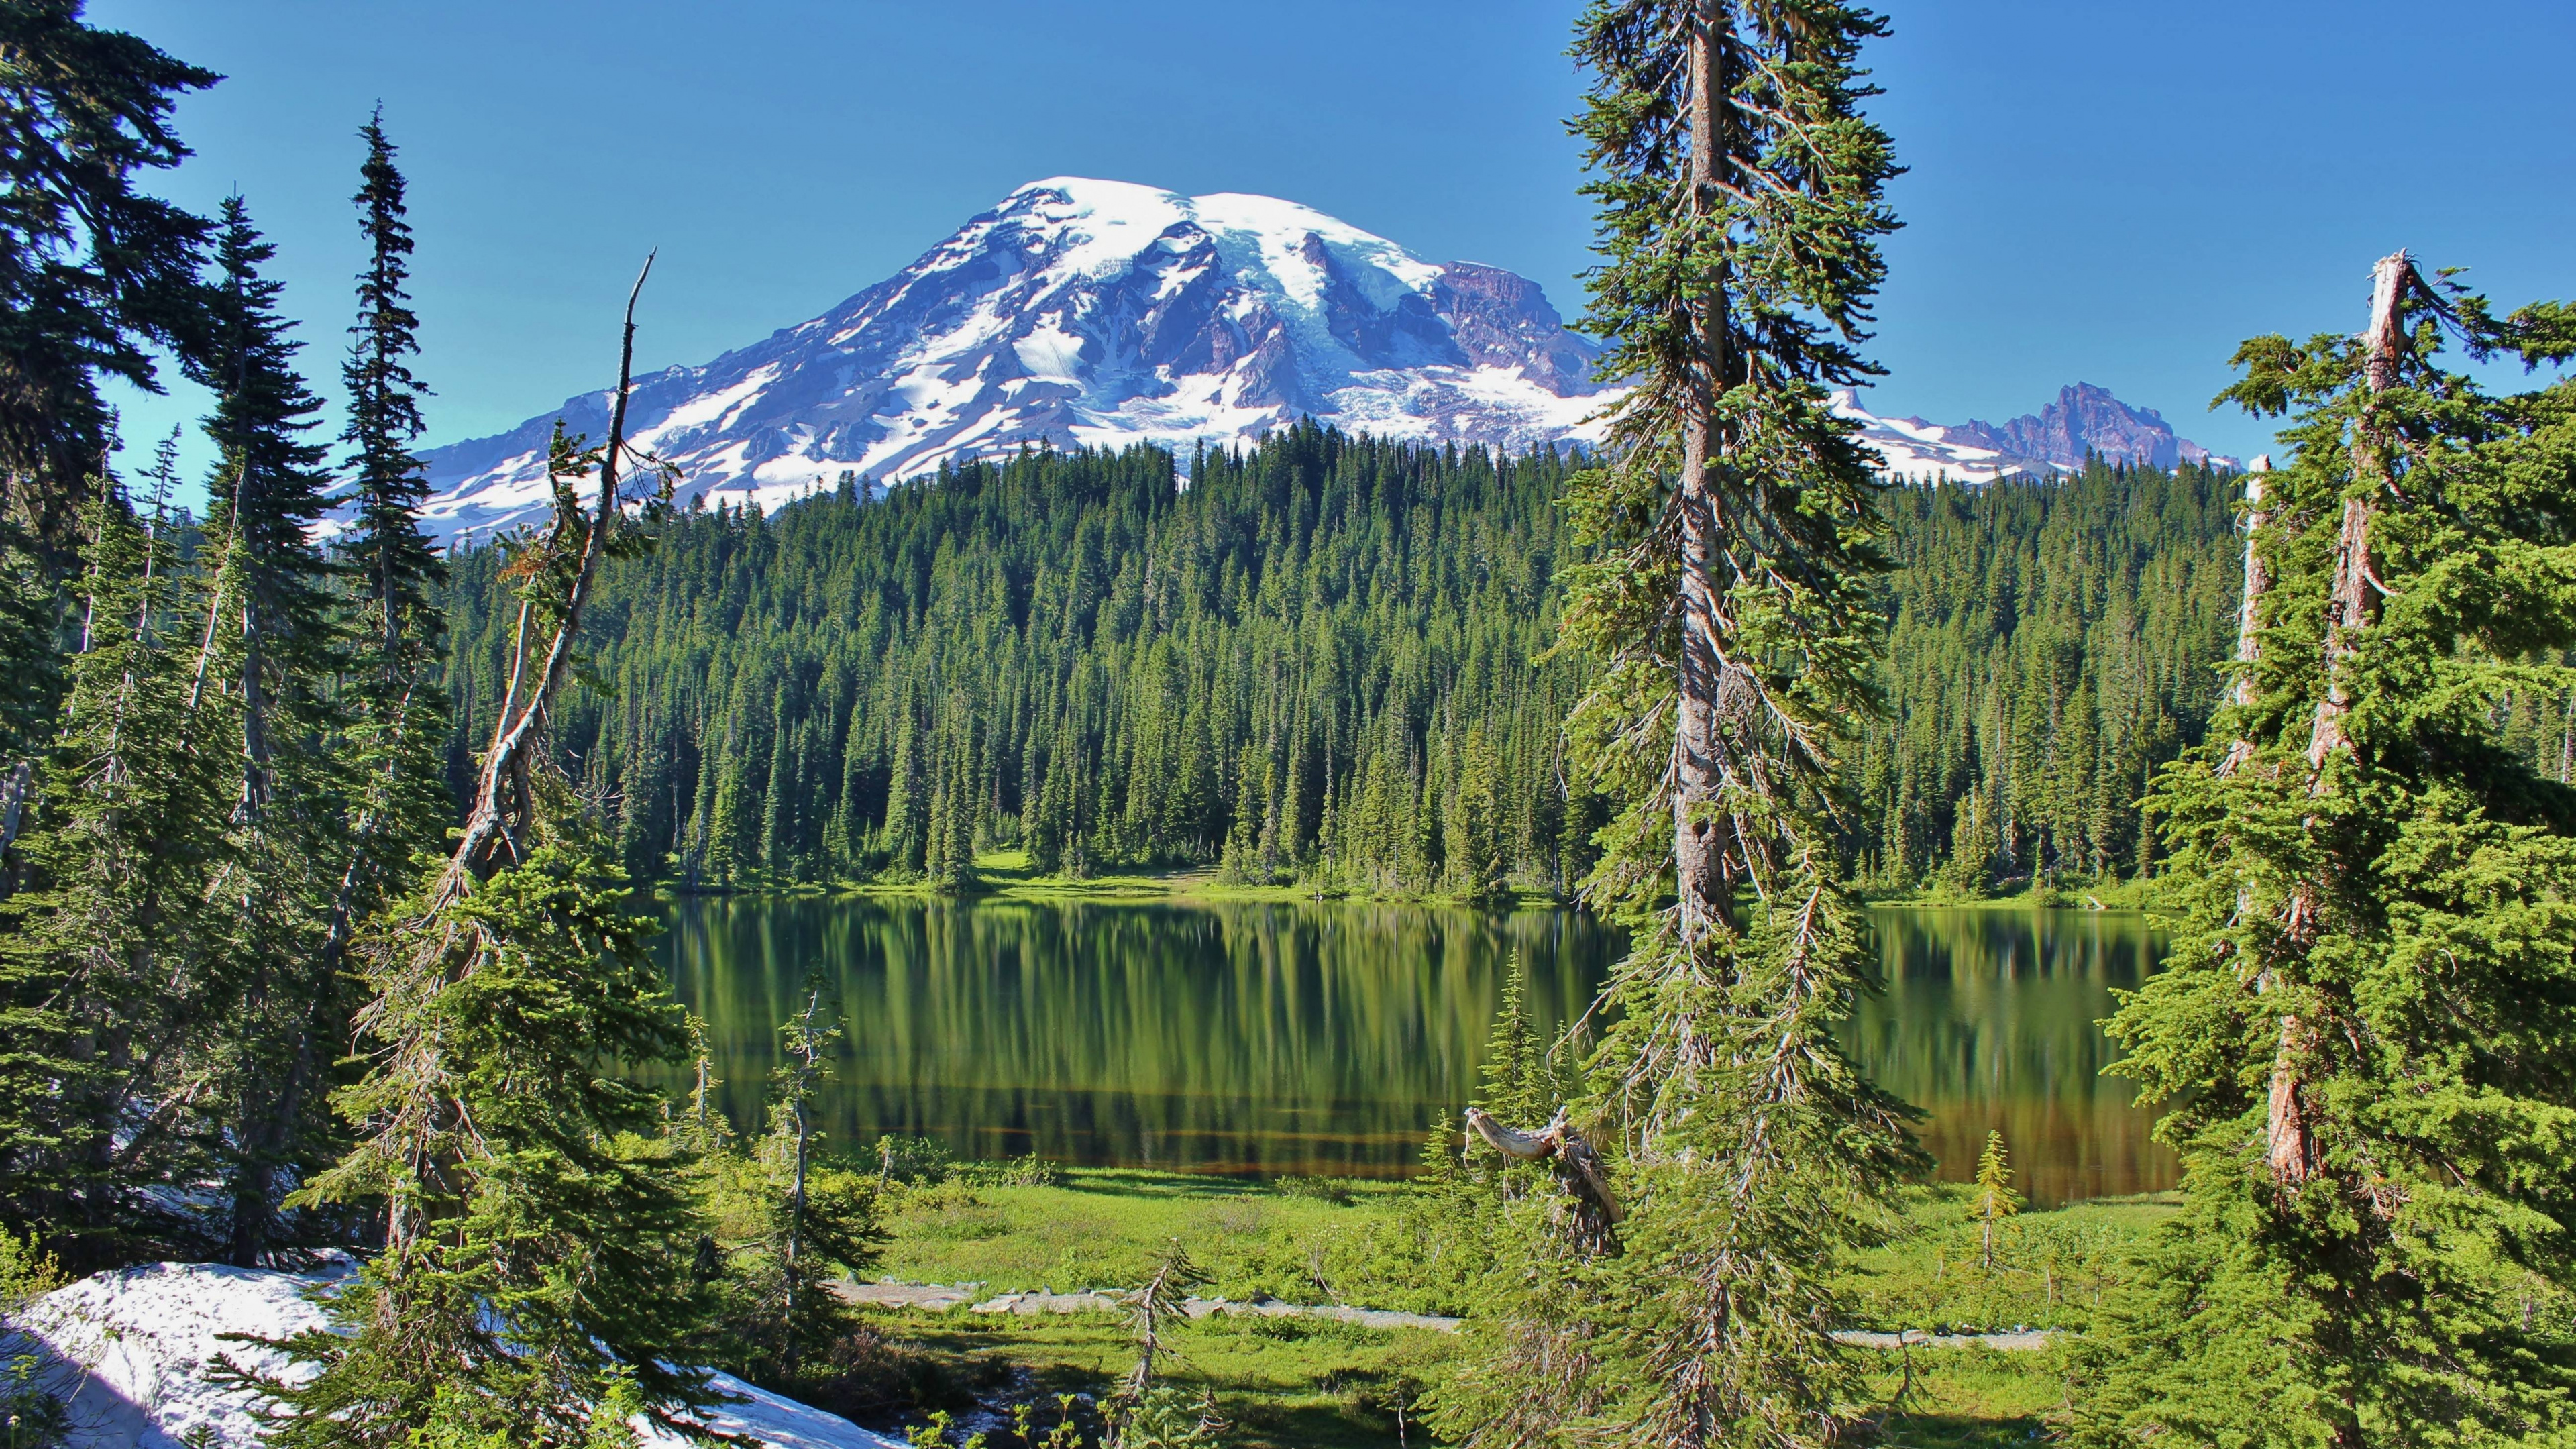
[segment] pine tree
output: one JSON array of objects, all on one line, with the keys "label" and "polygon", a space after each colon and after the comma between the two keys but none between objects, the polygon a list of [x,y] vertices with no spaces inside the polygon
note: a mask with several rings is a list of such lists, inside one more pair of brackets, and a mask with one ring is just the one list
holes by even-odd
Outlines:
[{"label": "pine tree", "polygon": [[1980,1227],[1982,1267],[1990,1273],[1994,1267],[1996,1237],[2002,1223],[2019,1212],[2024,1198],[2011,1187],[2012,1172],[2002,1131],[1991,1128],[1978,1159],[1975,1187],[1969,1206],[1970,1216]]},{"label": "pine tree", "polygon": [[1219,869],[1220,879],[1238,883],[1258,881],[1267,883],[1267,873],[1260,864],[1259,853],[1269,755],[1255,744],[1247,744],[1238,760],[1236,797]]},{"label": "pine tree", "polygon": [[236,918],[228,954],[227,1049],[215,1079],[226,1096],[232,1221],[225,1256],[245,1267],[260,1262],[278,1232],[282,1177],[318,1165],[316,1134],[329,1124],[321,1077],[338,1050],[351,1004],[343,994],[333,921],[340,871],[352,851],[347,802],[353,791],[342,734],[350,720],[339,686],[348,664],[346,631],[331,589],[332,568],[309,531],[328,505],[324,448],[306,439],[322,406],[293,368],[296,344],[278,307],[283,286],[260,273],[275,251],[252,226],[244,201],[234,195],[221,208],[204,356],[191,370],[217,399],[205,430],[221,451],[209,484],[208,567],[213,580],[200,659],[201,690],[227,693],[240,730],[232,865],[209,885],[227,896]]},{"label": "pine tree", "polygon": [[213,85],[219,76],[170,57],[132,35],[83,25],[81,0],[15,0],[0,10],[0,107],[10,118],[10,143],[0,150],[0,370],[0,501],[52,573],[69,557],[86,480],[99,473],[110,444],[111,416],[97,388],[102,374],[156,390],[155,345],[192,356],[199,337],[201,298],[196,270],[208,232],[206,221],[137,188],[140,172],[175,167],[190,153],[168,126],[178,96]]},{"label": "pine tree", "polygon": [[1527,1010],[1528,977],[1523,959],[1514,953],[1479,1069],[1484,1085],[1467,1113],[1463,1150],[1450,1150],[1460,1139],[1444,1123],[1436,1126],[1423,1151],[1442,1158],[1414,1192],[1414,1206],[1426,1264],[1468,1312],[1459,1367],[1424,1398],[1432,1426],[1469,1442],[1539,1443],[1606,1404],[1594,1374],[1603,1362],[1594,1345],[1606,1324],[1593,1314],[1535,1311],[1532,1305],[1552,1297],[1575,1303],[1588,1293],[1596,1256],[1609,1241],[1603,1225],[1570,1199],[1568,1164],[1506,1156],[1482,1130],[1490,1123],[1532,1123],[1549,1118],[1560,1102],[1557,1079]]},{"label": "pine tree", "polygon": [[1604,373],[1638,379],[1611,419],[1608,464],[1578,476],[1568,492],[1577,535],[1597,552],[1574,572],[1563,637],[1596,662],[1592,689],[1570,723],[1587,776],[1621,808],[1587,892],[1634,937],[1606,992],[1617,1017],[1592,1058],[1588,1115],[1616,1136],[1625,1254],[1589,1260],[1578,1274],[1525,1272],[1488,1309],[1501,1326],[1461,1379],[1487,1389],[1446,1398],[1443,1427],[1469,1441],[1796,1445],[1828,1442],[1862,1409],[1866,1386],[1831,1336],[1838,1259],[1886,1231],[1894,1183],[1920,1164],[1906,1108],[1862,1079],[1835,1039],[1871,964],[1828,822],[1839,735],[1877,709],[1871,578],[1882,566],[1873,468],[1825,392],[1871,370],[1854,349],[1883,270],[1875,239],[1895,226],[1881,195],[1894,168],[1886,136],[1861,115],[1860,48],[1884,23],[1833,0],[1756,5],[1723,0],[1598,0],[1580,21],[1574,53],[1595,75],[1582,117],[1606,259],[1592,280],[1592,327],[1611,341]]},{"label": "pine tree", "polygon": [[280,1445],[399,1446],[426,1430],[552,1446],[583,1443],[600,1403],[627,1387],[657,1414],[706,1401],[705,1375],[679,1367],[709,1313],[691,1204],[675,1177],[671,1143],[643,1135],[660,1117],[656,1095],[619,1074],[637,1064],[680,1058],[688,1037],[644,944],[654,928],[544,747],[603,563],[650,543],[620,526],[631,503],[667,508],[670,476],[640,501],[623,484],[635,295],[630,294],[607,440],[593,449],[558,429],[548,451],[555,516],[549,528],[512,539],[507,566],[520,594],[513,681],[479,765],[476,796],[444,869],[386,912],[362,959],[371,999],[358,1018],[365,1076],[337,1098],[357,1145],[295,1200],[380,1211],[385,1249],[331,1305],[343,1333],[313,1331],[290,1346],[320,1371],[304,1383],[265,1385],[283,1415],[270,1440]]},{"label": "pine tree", "polygon": [[[192,708],[200,604],[177,567],[177,548],[165,519],[146,525],[109,483],[83,509],[86,563],[79,581],[80,644],[67,662],[64,709],[20,848],[28,885],[0,903],[0,1213],[14,1223],[43,1224],[57,1249],[79,1265],[112,1260],[134,1241],[168,1243],[174,1225],[150,1223],[135,1193],[204,1160],[189,1153],[192,1123],[148,1111],[183,1063],[197,1064],[222,1011],[221,975],[230,941],[229,903],[209,896],[205,885],[233,856],[229,819],[240,783],[226,700],[202,697]],[[141,1125],[117,1152],[117,1129]]]},{"label": "pine tree", "polygon": [[2243,377],[2226,395],[2263,415],[2289,414],[2290,461],[2260,479],[2236,691],[2208,748],[2164,771],[2155,789],[2184,920],[2165,968],[2125,1002],[2111,1026],[2144,1097],[2167,1106],[2158,1134],[2184,1154],[2186,1208],[2077,1352],[2078,1442],[2378,1445],[2559,1442],[2575,1431],[2576,1157],[2561,1129],[2576,1105],[2576,797],[2502,742],[2503,703],[2519,688],[2560,688],[2576,612],[2560,561],[2576,542],[2576,382],[2498,399],[2438,362],[2446,330],[2476,359],[2560,360],[2576,354],[2576,312],[2550,302],[2498,319],[2483,300],[2426,279],[2403,251],[2378,264],[2368,327],[2359,337],[2255,338],[2237,353]]},{"label": "pine tree", "polygon": [[377,664],[390,683],[436,652],[444,623],[432,599],[445,574],[435,551],[418,526],[416,515],[428,492],[426,464],[409,450],[423,429],[419,404],[426,391],[410,371],[418,323],[405,288],[414,241],[406,216],[406,181],[394,162],[395,148],[383,130],[380,109],[359,131],[367,148],[355,201],[369,252],[368,268],[358,276],[358,319],[343,377],[349,396],[349,419],[342,438],[349,446],[355,496],[348,564],[374,618]]},{"label": "pine tree", "polygon": [[921,797],[925,771],[920,756],[918,722],[907,707],[897,730],[884,820],[885,850],[894,869],[907,874],[923,870],[923,838],[930,833],[922,817],[924,807]]},{"label": "pine tree", "polygon": [[417,320],[405,291],[414,240],[405,216],[405,184],[377,112],[358,133],[367,146],[356,203],[370,259],[357,280],[358,316],[342,378],[349,394],[349,420],[342,436],[355,486],[354,518],[343,556],[364,614],[353,653],[352,763],[362,780],[351,852],[335,894],[327,953],[333,970],[343,961],[354,926],[405,889],[412,859],[438,849],[452,808],[437,762],[448,728],[444,696],[433,677],[443,652],[445,621],[436,596],[445,583],[445,567],[415,517],[427,494],[426,466],[409,448],[423,428],[418,402],[426,393],[407,362],[417,351]]},{"label": "pine tree", "polygon": [[1491,901],[1509,896],[1501,763],[1480,728],[1470,730],[1465,748],[1465,762],[1457,792],[1457,839],[1449,852],[1463,894],[1473,901]]},{"label": "pine tree", "polygon": [[873,1265],[882,1235],[875,1222],[873,1193],[860,1175],[817,1161],[816,1098],[833,1071],[829,1053],[841,1034],[831,993],[819,977],[809,975],[797,993],[797,1010],[781,1025],[782,1063],[774,1075],[769,1130],[754,1159],[742,1165],[743,1195],[751,1199],[740,1242],[733,1251],[734,1293],[722,1323],[739,1371],[758,1382],[792,1390],[812,1368],[811,1357],[854,1327],[854,1315],[829,1285],[836,1273],[864,1271]]}]

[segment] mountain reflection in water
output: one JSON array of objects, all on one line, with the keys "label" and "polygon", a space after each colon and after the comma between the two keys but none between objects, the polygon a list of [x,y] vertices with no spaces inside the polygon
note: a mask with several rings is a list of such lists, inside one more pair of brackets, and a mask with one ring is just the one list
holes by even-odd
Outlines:
[{"label": "mountain reflection in water", "polygon": [[[727,1118],[753,1129],[776,1052],[776,1029],[807,970],[818,970],[841,997],[846,1037],[824,1124],[838,1147],[863,1152],[883,1133],[937,1137],[965,1156],[1019,1155],[1221,1172],[1397,1175],[1414,1166],[1427,1128],[1468,1100],[1510,955],[1528,962],[1533,1014],[1551,1036],[1585,1009],[1618,952],[1617,936],[1581,912],[1530,911],[1502,914],[1371,904],[1160,905],[699,897],[676,902],[660,948],[681,999],[707,1019]],[[2109,1051],[2093,1023],[2162,950],[2138,917],[2048,913],[1874,911],[1889,969],[1886,993],[1865,1003],[1852,1037],[1883,1082],[1934,1113],[1924,1132],[1949,1178],[1968,1175],[1988,1124],[2003,1126],[2035,1200],[2137,1191],[2170,1183],[2173,1169],[2119,1082],[2095,1077]]]}]

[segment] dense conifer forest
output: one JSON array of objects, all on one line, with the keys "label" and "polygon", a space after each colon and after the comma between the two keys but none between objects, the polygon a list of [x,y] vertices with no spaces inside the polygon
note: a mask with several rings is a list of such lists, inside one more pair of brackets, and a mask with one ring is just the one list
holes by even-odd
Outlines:
[{"label": "dense conifer forest", "polygon": [[[1571,460],[1374,441],[1303,425],[1250,449],[1194,458],[1187,482],[1166,453],[1038,453],[956,469],[862,502],[854,485],[775,512],[725,508],[668,519],[651,554],[611,567],[591,627],[595,688],[568,700],[557,726],[565,761],[614,820],[628,870],[698,888],[958,875],[976,848],[1024,844],[1042,871],[1213,864],[1232,877],[1382,893],[1569,892],[1587,867],[1603,809],[1565,768],[1562,721],[1582,682],[1579,662],[1550,652],[1569,537],[1559,499]],[[2222,685],[2215,667],[2235,622],[2234,482],[2220,472],[2098,466],[2064,479],[1893,487],[1883,496],[1896,568],[1878,582],[1890,640],[1881,680],[1892,711],[1849,754],[1851,844],[1864,871],[1886,886],[2130,875],[2154,856],[2136,805],[2153,770],[2201,737]],[[498,607],[500,556],[476,551],[453,563],[455,775],[461,785],[501,692],[511,614]]]}]

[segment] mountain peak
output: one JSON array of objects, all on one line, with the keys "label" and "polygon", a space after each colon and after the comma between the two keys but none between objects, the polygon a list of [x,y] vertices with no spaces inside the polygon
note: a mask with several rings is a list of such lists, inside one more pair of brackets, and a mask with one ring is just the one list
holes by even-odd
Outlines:
[{"label": "mountain peak", "polygon": [[2127,405],[2099,385],[2079,382],[2066,386],[2035,414],[2025,414],[1998,425],[1976,420],[1954,425],[1933,424],[1919,417],[1883,418],[1864,410],[1851,389],[1835,393],[1835,410],[1861,424],[1863,440],[1878,450],[1889,473],[1910,477],[1943,476],[1976,483],[2015,473],[2043,474],[2079,470],[2091,455],[2111,463],[2171,468],[2185,462],[2234,468],[2240,463],[2178,436],[2156,410]]},{"label": "mountain peak", "polygon": [[[1296,202],[1238,192],[1194,196],[1130,182],[1063,176],[1023,184],[897,273],[815,318],[701,366],[670,368],[638,379],[628,410],[634,441],[682,467],[681,499],[778,503],[831,486],[843,471],[885,482],[1034,444],[1111,446],[1245,441],[1304,416],[1381,436],[1520,447],[1587,436],[1600,389],[1590,377],[1599,349],[1569,330],[1535,283],[1490,265],[1428,262],[1390,241]],[[429,452],[433,496],[423,520],[442,539],[481,536],[537,519],[547,505],[543,450],[554,418],[594,435],[604,430],[606,395],[580,396],[506,434]]]},{"label": "mountain peak", "polygon": [[[1490,264],[1428,262],[1390,241],[1296,202],[1239,192],[1195,196],[1119,180],[1058,176],[1019,186],[899,272],[816,317],[700,366],[669,368],[638,378],[628,406],[631,441],[681,467],[680,502],[779,504],[833,487],[845,472],[881,484],[1033,445],[1163,445],[1186,457],[1197,443],[1240,443],[1303,417],[1383,437],[1507,447],[1596,440],[1606,393],[1593,378],[1600,348],[1569,330],[1536,283]],[[2086,454],[2163,466],[2209,456],[2148,411],[2078,382],[2033,416],[1952,426],[1869,415],[1848,391],[1836,398],[1894,474],[1974,479],[2080,467]],[[554,419],[597,438],[608,421],[605,391],[573,398],[508,433],[432,450],[424,526],[442,542],[481,537],[544,518],[551,499],[543,465]]]},{"label": "mountain peak", "polygon": [[[1973,419],[1956,431],[1961,440],[2062,469],[2082,467],[2088,452],[2111,462],[2170,468],[2182,462],[2208,462],[2214,457],[2206,448],[2179,437],[2157,410],[2124,404],[2106,388],[2079,381],[2061,389],[2056,399],[2035,414],[2018,417],[1998,427]],[[2232,465],[2233,459],[2217,460]]]}]

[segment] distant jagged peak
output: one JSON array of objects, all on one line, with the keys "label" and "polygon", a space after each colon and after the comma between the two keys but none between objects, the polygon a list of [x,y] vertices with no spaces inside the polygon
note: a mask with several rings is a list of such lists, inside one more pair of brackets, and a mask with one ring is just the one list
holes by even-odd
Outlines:
[{"label": "distant jagged peak", "polygon": [[1834,394],[1837,411],[1860,422],[1864,439],[1879,451],[1890,473],[1911,478],[1948,477],[1973,483],[2017,473],[2042,474],[2080,470],[2089,455],[2110,463],[2170,468],[2188,462],[2236,469],[2241,463],[2178,436],[2157,410],[2129,406],[2098,385],[2079,382],[2062,388],[2054,402],[2000,425],[1974,420],[1948,426],[1917,417],[1879,417],[1861,406],[1851,389]]},{"label": "distant jagged peak", "polygon": [[2056,399],[2034,414],[2023,415],[1998,426],[1971,419],[1958,430],[1963,440],[2061,469],[2081,468],[2089,452],[2108,462],[2171,468],[2183,462],[2213,462],[2233,468],[2238,460],[2213,455],[2205,447],[2179,437],[2157,410],[2124,404],[2107,389],[2091,383],[2079,382],[2062,387]]}]

